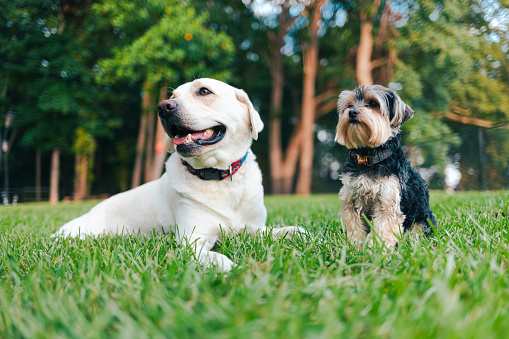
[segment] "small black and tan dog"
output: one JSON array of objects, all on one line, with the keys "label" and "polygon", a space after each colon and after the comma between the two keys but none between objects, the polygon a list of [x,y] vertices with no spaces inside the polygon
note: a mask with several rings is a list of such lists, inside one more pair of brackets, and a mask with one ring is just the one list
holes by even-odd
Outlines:
[{"label": "small black and tan dog", "polygon": [[[434,231],[430,224],[436,225],[436,220],[429,207],[429,193],[423,179],[410,165],[400,145],[400,125],[414,115],[414,111],[402,101],[395,91],[379,85],[363,86],[351,91],[343,91],[338,98],[338,109],[339,119],[336,132],[336,141],[350,150],[349,157],[345,165],[341,178],[343,186],[339,194],[342,203],[341,214],[346,225],[347,238],[359,246],[371,232],[370,223],[378,236],[371,238],[370,243],[375,238],[381,239],[388,248],[393,248],[402,234],[407,231],[422,232],[428,236]],[[367,224],[366,219],[372,221]]]}]

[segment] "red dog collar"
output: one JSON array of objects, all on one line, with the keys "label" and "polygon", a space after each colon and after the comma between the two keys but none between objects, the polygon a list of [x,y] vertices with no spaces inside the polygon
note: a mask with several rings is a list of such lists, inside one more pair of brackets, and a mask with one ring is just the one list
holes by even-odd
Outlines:
[{"label": "red dog collar", "polygon": [[230,176],[231,181],[233,180],[232,176],[237,172],[247,158],[248,153],[246,153],[243,158],[231,164],[227,170],[223,170],[214,168],[194,169],[192,166],[182,159],[182,164],[187,167],[189,172],[203,180],[222,180]]}]

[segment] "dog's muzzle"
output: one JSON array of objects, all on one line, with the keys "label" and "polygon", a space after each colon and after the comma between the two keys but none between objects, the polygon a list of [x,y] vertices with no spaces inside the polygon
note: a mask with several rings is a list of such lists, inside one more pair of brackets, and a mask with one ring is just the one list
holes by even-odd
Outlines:
[{"label": "dog's muzzle", "polygon": [[359,122],[358,120],[359,112],[354,108],[353,108],[349,110],[348,114],[349,118],[349,122],[353,124],[357,124]]},{"label": "dog's muzzle", "polygon": [[177,111],[178,107],[178,102],[174,101],[176,100],[165,100],[159,103],[158,108],[158,113],[161,118],[168,118]]},{"label": "dog's muzzle", "polygon": [[222,125],[218,125],[212,126],[203,130],[196,130],[187,126],[182,120],[179,112],[179,103],[175,100],[170,99],[159,102],[158,109],[158,113],[164,130],[168,136],[172,139],[174,144],[177,148],[177,152],[184,156],[190,156],[195,155],[199,148],[203,146],[210,146],[216,144],[224,138],[226,131],[226,127]]}]

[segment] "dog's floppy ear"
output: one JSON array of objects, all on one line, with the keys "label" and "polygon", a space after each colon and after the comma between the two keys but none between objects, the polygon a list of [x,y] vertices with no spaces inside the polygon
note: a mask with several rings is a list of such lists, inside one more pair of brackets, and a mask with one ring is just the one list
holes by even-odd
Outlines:
[{"label": "dog's floppy ear", "polygon": [[260,133],[263,129],[264,125],[259,114],[254,107],[248,96],[246,92],[241,89],[236,89],[236,92],[235,92],[237,100],[246,105],[248,111],[252,134],[253,139],[257,140],[259,131]]},{"label": "dog's floppy ear", "polygon": [[414,112],[409,105],[405,104],[401,99],[397,93],[391,90],[387,93],[387,97],[389,104],[389,110],[391,125],[396,126],[400,125],[414,116]]},{"label": "dog's floppy ear", "polygon": [[168,137],[166,140],[166,150],[169,154],[170,153],[174,152],[175,148],[175,146],[171,138]]}]

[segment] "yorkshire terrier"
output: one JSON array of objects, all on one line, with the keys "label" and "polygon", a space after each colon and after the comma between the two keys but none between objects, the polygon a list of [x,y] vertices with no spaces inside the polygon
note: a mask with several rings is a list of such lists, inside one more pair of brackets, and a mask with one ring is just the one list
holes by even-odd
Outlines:
[{"label": "yorkshire terrier", "polygon": [[414,116],[414,111],[402,101],[396,92],[380,85],[358,87],[354,90],[343,91],[338,98],[338,111],[339,119],[336,130],[336,142],[347,147],[350,151],[341,178],[343,186],[338,195],[342,203],[341,214],[346,225],[347,238],[357,245],[361,245],[372,230],[375,234],[369,243],[378,238],[390,249],[394,248],[400,237],[407,231],[418,233],[422,232],[427,236],[433,233],[433,227],[436,227],[436,220],[429,206],[429,193],[424,180],[411,166],[406,158],[400,145],[400,125]]}]

